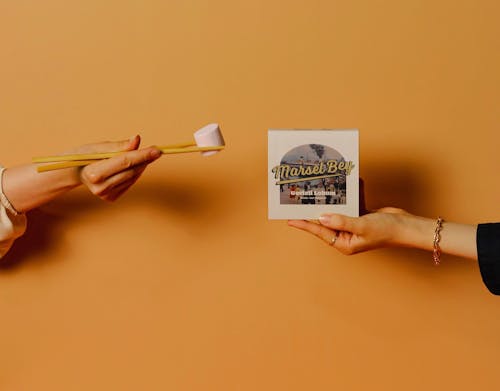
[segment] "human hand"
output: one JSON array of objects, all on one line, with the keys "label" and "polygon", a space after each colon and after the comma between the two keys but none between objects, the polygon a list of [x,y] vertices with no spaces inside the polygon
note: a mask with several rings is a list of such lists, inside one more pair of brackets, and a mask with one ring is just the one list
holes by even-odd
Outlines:
[{"label": "human hand", "polygon": [[403,238],[406,225],[411,222],[412,215],[402,209],[387,207],[359,217],[351,217],[338,214],[325,214],[320,217],[319,223],[301,220],[291,220],[287,223],[293,227],[303,230],[312,234],[323,240],[334,247],[341,252],[348,255],[392,245],[406,245],[400,240]]},{"label": "human hand", "polygon": [[140,137],[136,136],[130,139],[116,142],[105,142],[85,145],[77,149],[75,153],[87,153],[116,152],[123,151],[124,153],[108,159],[100,160],[86,166],[80,170],[79,179],[93,194],[106,201],[115,201],[137,181],[147,166],[161,156],[161,151],[154,147],[139,149],[140,141]]}]

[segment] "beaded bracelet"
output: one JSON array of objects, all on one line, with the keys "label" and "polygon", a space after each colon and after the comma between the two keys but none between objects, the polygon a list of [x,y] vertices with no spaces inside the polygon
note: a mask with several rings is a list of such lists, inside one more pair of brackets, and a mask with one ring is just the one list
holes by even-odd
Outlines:
[{"label": "beaded bracelet", "polygon": [[444,221],[442,217],[438,217],[434,234],[433,243],[433,258],[435,266],[438,266],[440,263],[441,250],[439,244],[441,237],[440,232],[442,228],[442,225]]}]

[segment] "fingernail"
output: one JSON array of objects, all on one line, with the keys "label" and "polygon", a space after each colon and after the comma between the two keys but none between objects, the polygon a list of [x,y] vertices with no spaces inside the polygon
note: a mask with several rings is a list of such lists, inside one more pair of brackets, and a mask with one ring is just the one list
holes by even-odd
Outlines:
[{"label": "fingernail", "polygon": [[151,149],[150,155],[151,157],[156,159],[156,158],[160,157],[162,153],[161,151],[157,149],[153,149],[152,151]]},{"label": "fingernail", "polygon": [[322,224],[326,224],[330,221],[330,217],[327,215],[321,215],[319,218],[320,223]]}]

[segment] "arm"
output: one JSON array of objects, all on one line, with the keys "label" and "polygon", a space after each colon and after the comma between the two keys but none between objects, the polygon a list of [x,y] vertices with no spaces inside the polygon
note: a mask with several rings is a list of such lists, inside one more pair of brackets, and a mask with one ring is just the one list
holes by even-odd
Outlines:
[{"label": "arm", "polygon": [[70,168],[40,173],[36,171],[37,164],[30,164],[9,168],[4,172],[3,181],[3,190],[5,195],[16,210],[20,213],[24,213],[46,203],[72,189],[82,184],[86,185],[92,193],[105,200],[114,201],[130,187],[140,176],[148,164],[160,157],[161,152],[153,147],[139,150],[140,138],[136,136],[129,140],[85,145],[71,152],[80,153],[86,153],[116,151],[124,151],[124,154],[88,165],[82,169],[78,168]]},{"label": "arm", "polygon": [[[412,215],[403,210],[395,208],[383,208],[375,212],[356,218],[335,214],[326,214],[321,217],[319,223],[297,220],[289,220],[289,225],[311,233],[317,236],[330,244],[336,235],[334,247],[344,254],[352,254],[377,248],[391,246],[409,247],[433,251],[433,238],[437,220]],[[476,235],[477,225],[458,224],[444,221],[441,233],[441,239],[440,244],[441,252],[477,260]],[[335,230],[339,232],[337,237]]]},{"label": "arm", "polygon": [[46,203],[83,183],[91,192],[106,201],[114,201],[134,184],[148,165],[159,157],[161,153],[158,149],[153,147],[142,149],[138,149],[140,142],[139,135],[131,139],[119,142],[109,142],[85,145],[72,151],[74,153],[83,153],[123,151],[124,153],[109,159],[98,161],[82,168],[69,168],[41,173],[37,172],[36,165],[30,164],[9,168],[0,172],[0,259],[9,250],[15,239],[23,234],[26,228],[26,217],[24,213]]},{"label": "arm", "polygon": [[[441,252],[461,257],[477,260],[476,233],[477,229],[477,225],[462,224],[444,221],[442,226],[440,243]],[[396,245],[433,251],[433,238],[436,225],[436,219],[431,219],[407,214],[401,216],[401,220],[398,227],[395,228],[397,240]]]},{"label": "arm", "polygon": [[25,165],[9,168],[5,171],[3,179],[4,183],[4,193],[11,203],[14,208],[20,213],[24,213],[41,205],[46,203],[81,184],[78,169],[72,168],[52,171],[41,174],[36,171],[36,165],[32,164]]}]

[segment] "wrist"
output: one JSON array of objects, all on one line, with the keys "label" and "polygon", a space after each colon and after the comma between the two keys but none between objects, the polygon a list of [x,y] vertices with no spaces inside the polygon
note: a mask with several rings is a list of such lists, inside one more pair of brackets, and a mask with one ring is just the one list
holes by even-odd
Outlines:
[{"label": "wrist", "polygon": [[409,214],[402,214],[397,217],[394,239],[394,244],[398,246],[405,247],[416,248],[426,250],[433,250],[433,239],[436,223],[435,219],[431,219]]},{"label": "wrist", "polygon": [[18,212],[24,213],[39,206],[76,187],[81,184],[80,180],[79,171],[74,168],[70,168],[53,171],[38,173],[34,164],[28,164],[28,165],[12,167],[7,169],[4,173],[3,189],[5,194]]},{"label": "wrist", "polygon": [[[46,181],[48,181],[55,190],[69,190],[78,186],[82,184],[80,175],[81,167],[69,167],[67,168],[37,173],[37,176]],[[42,164],[35,164],[35,171],[38,166],[44,165]]]}]

